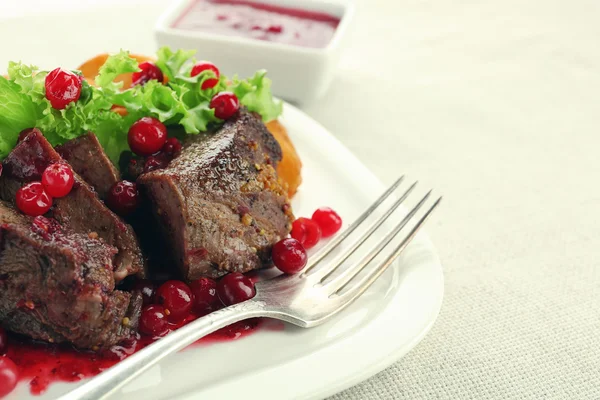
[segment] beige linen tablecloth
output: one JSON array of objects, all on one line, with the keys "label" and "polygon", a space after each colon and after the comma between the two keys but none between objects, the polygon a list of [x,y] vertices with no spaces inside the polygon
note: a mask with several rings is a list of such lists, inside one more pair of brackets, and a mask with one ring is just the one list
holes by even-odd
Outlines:
[{"label": "beige linen tablecloth", "polygon": [[[424,341],[399,362],[364,383],[336,395],[334,399],[600,399],[600,44],[600,3],[596,0],[433,0],[376,1],[358,0],[355,22],[350,30],[350,41],[332,88],[323,98],[303,109],[326,126],[387,184],[402,171],[444,194],[444,204],[427,226],[444,264],[446,297],[439,319]],[[1,22],[0,66],[15,58],[37,60],[39,51],[48,65],[75,63],[102,50],[135,49],[141,53],[153,51],[152,24],[166,3],[154,0],[139,8],[121,2],[124,11],[111,24],[131,31],[127,34],[100,24],[75,23],[86,40],[71,37],[64,16],[38,28],[45,30],[45,38],[21,33],[29,27],[10,19]],[[36,1],[24,0],[17,13],[46,10],[30,6]],[[34,17],[32,24],[48,21],[47,17]],[[49,38],[55,48],[45,51]]]},{"label": "beige linen tablecloth", "polygon": [[600,2],[592,0],[408,1],[359,3],[354,47],[348,52],[334,88],[321,103],[306,108],[309,114],[320,120],[387,183],[403,170],[441,191],[446,196],[440,212],[432,219],[428,229],[444,263],[446,295],[439,319],[426,339],[404,359],[368,381],[332,398],[336,399],[600,399]]}]

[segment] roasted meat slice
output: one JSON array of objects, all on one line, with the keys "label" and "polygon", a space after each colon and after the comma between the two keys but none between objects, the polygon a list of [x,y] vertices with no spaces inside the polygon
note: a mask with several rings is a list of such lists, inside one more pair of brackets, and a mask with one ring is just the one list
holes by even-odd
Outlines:
[{"label": "roasted meat slice", "polygon": [[0,201],[0,324],[6,329],[48,342],[69,342],[80,348],[89,349],[104,348],[115,344],[136,330],[142,302],[141,295],[115,290],[112,260],[117,249],[98,239],[92,239],[86,234],[79,234],[66,231],[54,220],[44,217],[30,218],[19,213],[6,203]]},{"label": "roasted meat slice", "polygon": [[105,199],[112,185],[120,180],[120,176],[119,172],[105,153],[95,134],[90,133],[71,140],[61,145],[56,147],[56,151],[68,162],[76,173],[91,186],[95,189],[101,199]]},{"label": "roasted meat slice", "polygon": [[[100,237],[108,244],[117,248],[118,252],[113,263],[115,267],[115,278],[118,282],[129,275],[143,273],[144,269],[143,258],[135,235],[132,228],[106,207],[92,188],[79,175],[75,173],[75,183],[71,192],[66,197],[54,199],[54,205],[47,216],[55,218],[59,223],[77,233],[82,233]],[[17,191],[23,184],[40,179],[45,168],[52,163],[64,161],[45,138],[39,130],[34,129],[24,137],[3,162],[3,171],[0,180],[0,199],[14,203]]]},{"label": "roasted meat slice", "polygon": [[192,280],[204,276],[217,277],[233,271],[242,272],[260,268],[269,263],[271,246],[289,233],[293,217],[287,195],[287,190],[280,182],[274,169],[281,158],[281,150],[278,143],[267,130],[261,120],[246,110],[242,110],[226,122],[223,127],[214,133],[193,136],[185,143],[181,154],[169,163],[167,168],[142,174],[137,181],[145,191],[151,202],[167,242],[165,249],[173,250],[173,256],[185,279]]}]

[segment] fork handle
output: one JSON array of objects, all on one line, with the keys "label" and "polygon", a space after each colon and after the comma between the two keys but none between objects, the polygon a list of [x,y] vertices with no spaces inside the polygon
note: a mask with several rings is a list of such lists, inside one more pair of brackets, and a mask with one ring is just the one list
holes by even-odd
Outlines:
[{"label": "fork handle", "polygon": [[238,321],[250,318],[265,316],[264,303],[256,300],[249,300],[214,312],[196,320],[180,328],[134,354],[81,385],[72,391],[62,396],[58,400],[92,400],[103,399],[113,394],[136,377],[169,355],[182,349],[199,339],[219,329]]}]

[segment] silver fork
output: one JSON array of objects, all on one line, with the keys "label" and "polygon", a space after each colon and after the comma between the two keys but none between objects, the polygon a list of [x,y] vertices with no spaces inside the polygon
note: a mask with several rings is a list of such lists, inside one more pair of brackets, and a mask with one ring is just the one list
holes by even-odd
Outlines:
[{"label": "silver fork", "polygon": [[[405,200],[416,186],[416,181],[397,199],[377,218],[369,224],[364,222],[392,195],[405,178],[401,177],[353,223],[344,231],[309,259],[309,263],[301,273],[294,275],[284,275],[256,283],[256,295],[253,299],[221,309],[180,328],[124,360],[63,396],[60,400],[101,399],[113,394],[136,377],[166,357],[184,348],[199,339],[219,329],[241,320],[258,317],[266,317],[282,320],[306,328],[317,326],[326,321],[346,307],[367,290],[402,252],[441,201],[441,196],[424,212],[420,219],[414,217],[430,197],[431,190],[377,243],[370,245],[365,244],[372,235],[383,230],[382,225]],[[418,219],[396,246],[389,245],[414,219]],[[352,234],[365,224],[369,227],[357,237],[352,239]],[[335,254],[342,244],[350,243],[345,251]],[[333,255],[333,260],[323,265],[322,261]],[[351,256],[360,256],[359,260],[353,262]]]}]

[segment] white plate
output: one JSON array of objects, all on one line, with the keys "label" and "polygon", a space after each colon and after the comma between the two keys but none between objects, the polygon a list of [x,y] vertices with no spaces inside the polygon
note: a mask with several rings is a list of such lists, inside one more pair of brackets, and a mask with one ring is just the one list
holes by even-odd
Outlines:
[{"label": "white plate", "polygon": [[[242,398],[251,399],[321,398],[351,386],[377,373],[404,355],[418,343],[433,325],[441,306],[443,294],[442,267],[434,248],[425,233],[419,233],[393,268],[388,271],[355,303],[330,322],[316,328],[304,329],[286,325],[284,330],[260,330],[239,340],[193,347],[167,359],[128,386],[115,398],[166,399]],[[335,208],[347,222],[352,222],[385,188],[353,155],[319,124],[294,107],[286,105],[282,121],[288,129],[304,163],[303,175],[304,184],[292,203],[296,216],[310,216],[315,208],[326,205]],[[42,396],[33,397],[39,400],[54,398],[73,388],[74,384],[56,383]],[[12,399],[29,397],[28,385],[22,384],[8,397]]]}]

